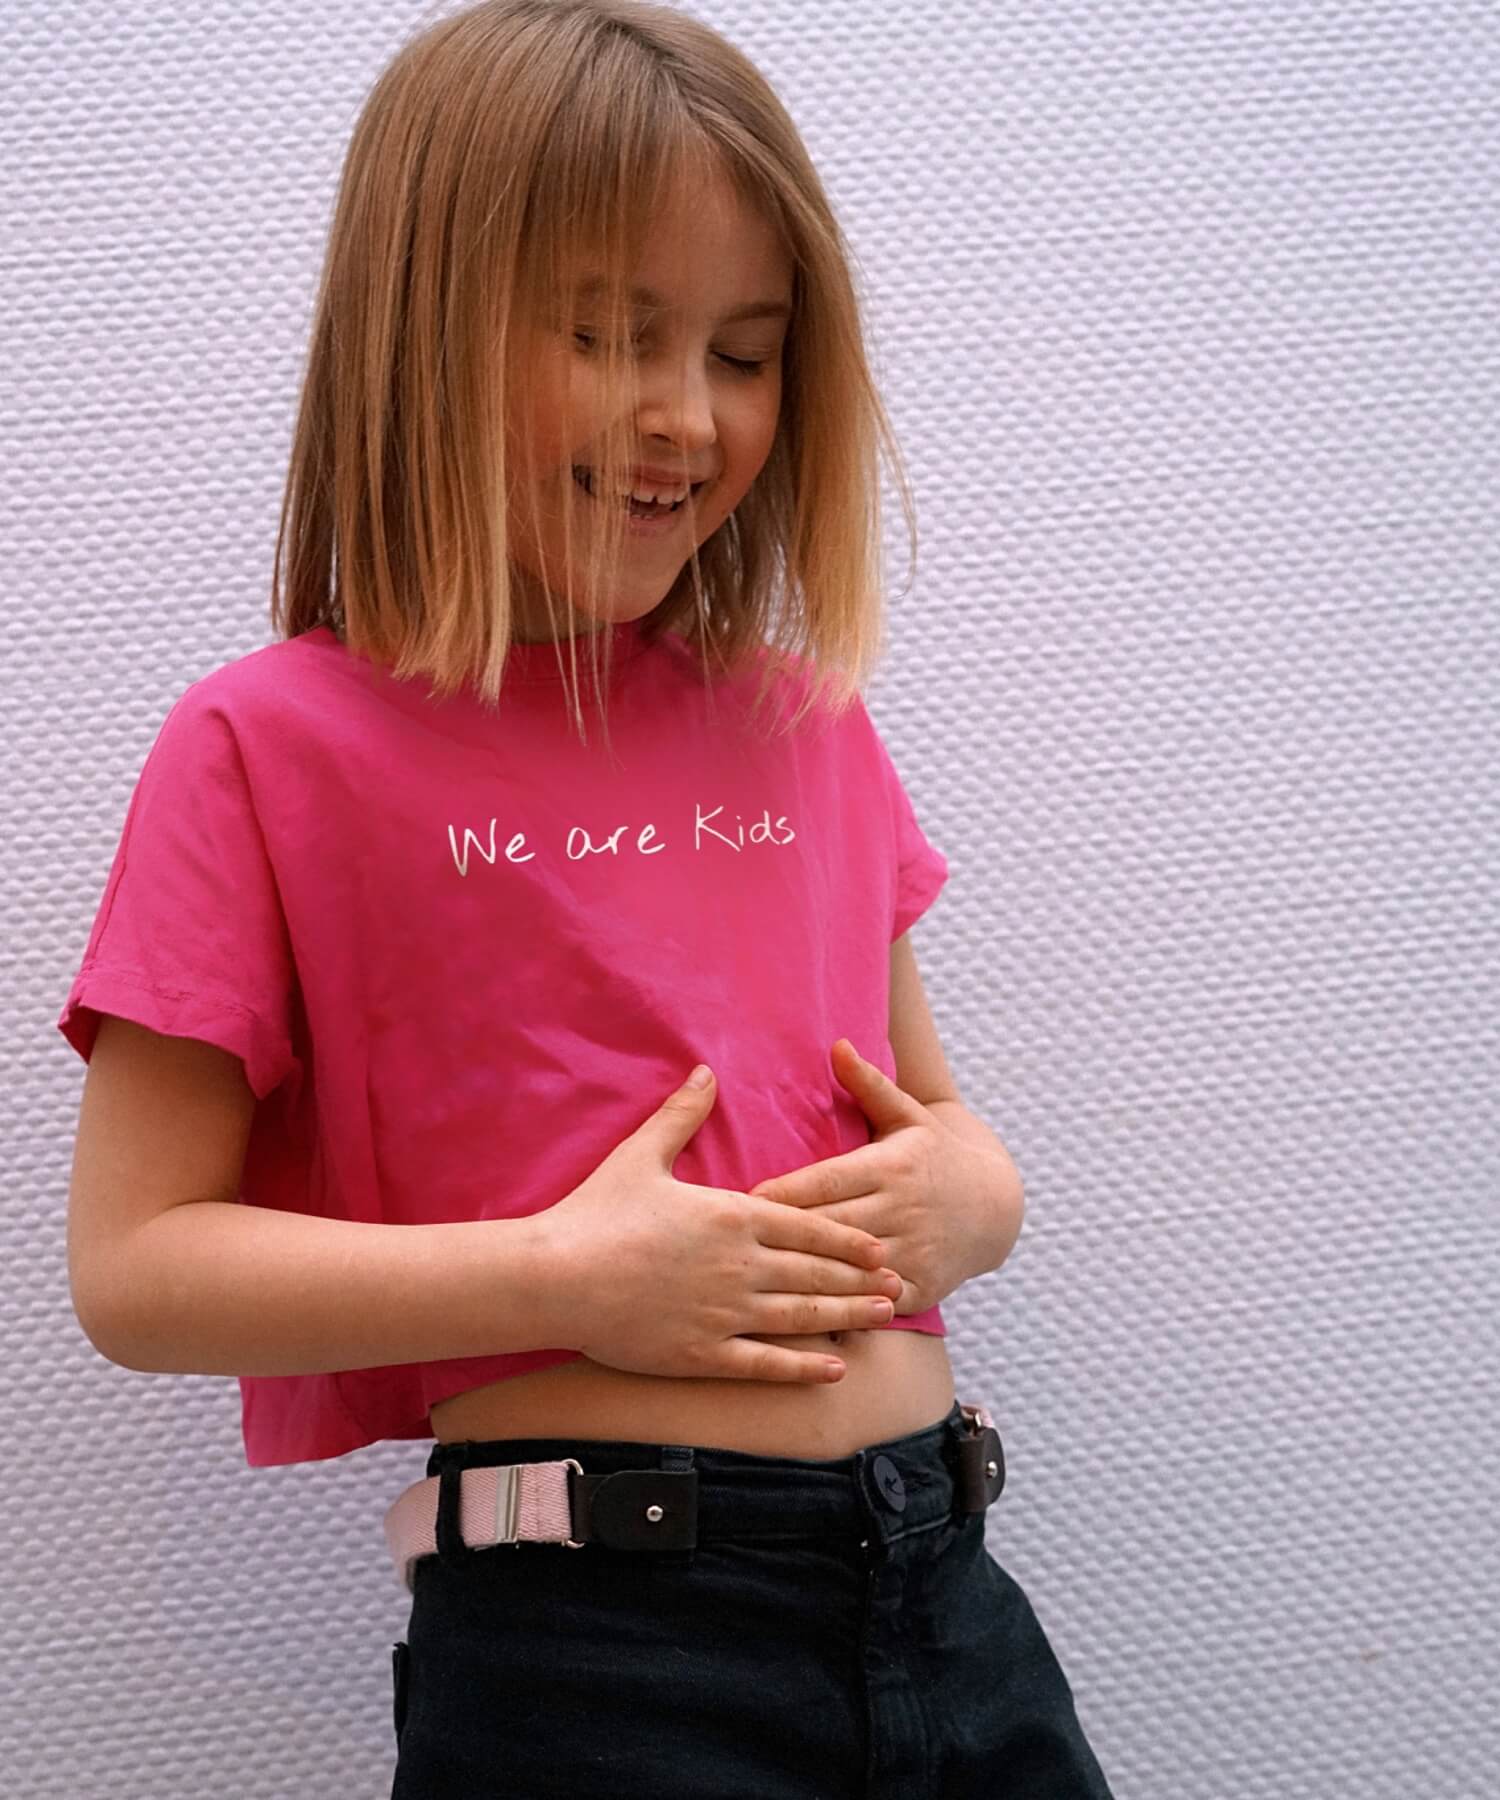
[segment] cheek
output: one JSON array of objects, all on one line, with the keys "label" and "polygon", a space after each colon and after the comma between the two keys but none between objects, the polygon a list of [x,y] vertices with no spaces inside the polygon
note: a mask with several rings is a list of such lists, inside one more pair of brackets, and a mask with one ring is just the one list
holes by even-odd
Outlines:
[{"label": "cheek", "polygon": [[520,413],[528,439],[525,456],[540,480],[547,481],[566,473],[576,447],[589,443],[598,427],[598,400],[588,373],[575,358],[570,361],[554,347],[540,347],[529,374],[529,390]]},{"label": "cheek", "polygon": [[776,437],[780,419],[782,395],[780,377],[766,379],[765,389],[755,396],[755,404],[749,410],[745,421],[747,441],[753,445],[755,460],[762,463],[769,454]]},{"label": "cheek", "polygon": [[754,416],[740,421],[733,443],[732,465],[734,486],[740,494],[754,482],[769,456],[776,438],[777,416],[774,409],[761,409]]},{"label": "cheek", "polygon": [[512,467],[519,479],[527,483],[549,481],[567,452],[558,427],[559,409],[543,388],[527,396],[529,404],[518,407],[510,414],[507,431],[507,449]]}]

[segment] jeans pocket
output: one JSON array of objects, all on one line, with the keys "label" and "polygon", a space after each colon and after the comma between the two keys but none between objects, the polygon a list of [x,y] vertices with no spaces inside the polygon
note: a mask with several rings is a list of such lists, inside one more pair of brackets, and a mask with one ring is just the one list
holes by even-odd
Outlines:
[{"label": "jeans pocket", "polygon": [[393,1719],[396,1742],[399,1747],[407,1713],[410,1651],[406,1641],[397,1641],[392,1647],[393,1703]]}]

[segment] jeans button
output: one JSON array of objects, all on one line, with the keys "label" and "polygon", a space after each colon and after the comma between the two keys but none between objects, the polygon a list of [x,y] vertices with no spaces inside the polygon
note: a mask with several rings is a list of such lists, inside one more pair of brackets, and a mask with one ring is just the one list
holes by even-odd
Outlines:
[{"label": "jeans button", "polygon": [[880,1455],[873,1460],[872,1469],[877,1489],[885,1503],[897,1512],[905,1511],[906,1497],[904,1482],[898,1469],[888,1457]]}]

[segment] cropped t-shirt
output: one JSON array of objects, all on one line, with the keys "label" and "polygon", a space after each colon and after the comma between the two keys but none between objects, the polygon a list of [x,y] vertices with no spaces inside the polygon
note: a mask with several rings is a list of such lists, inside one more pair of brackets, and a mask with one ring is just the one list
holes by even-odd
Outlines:
[{"label": "cropped t-shirt", "polygon": [[[716,1101],[672,1166],[678,1181],[740,1190],[870,1141],[871,1123],[831,1070],[837,1037],[894,1078],[888,1031],[889,949],[939,894],[948,863],[928,841],[862,700],[840,713],[820,703],[795,730],[773,736],[747,716],[760,668],[705,680],[697,650],[673,634],[648,643],[637,622],[613,623],[606,749],[581,640],[578,662],[588,746],[579,743],[553,643],[512,645],[496,710],[465,689],[445,699],[350,651],[326,625],[256,650],[191,683],[171,707],[141,768],[86,948],[57,1027],[87,1062],[102,1012],[216,1045],[242,1059],[256,1101],[238,1196],[243,1204],[391,1225],[518,1217],[555,1205],[705,1061],[715,1070]],[[431,1438],[428,1409],[459,1392],[580,1357],[570,1348],[539,1346],[524,1351],[327,1373],[241,1377],[243,1447],[251,1467],[323,1460],[381,1440]],[[947,1335],[937,1305],[882,1327]],[[805,679],[795,660],[776,682]]]}]

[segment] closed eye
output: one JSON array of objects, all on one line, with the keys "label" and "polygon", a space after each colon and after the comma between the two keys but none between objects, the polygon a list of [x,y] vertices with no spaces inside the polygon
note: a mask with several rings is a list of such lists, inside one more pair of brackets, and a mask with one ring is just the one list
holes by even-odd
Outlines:
[{"label": "closed eye", "polygon": [[[736,358],[717,352],[720,360],[736,370],[736,372],[747,377],[759,376],[768,366],[768,362]],[[575,340],[584,340],[591,349],[598,341],[592,334],[575,330],[572,334]]]}]

